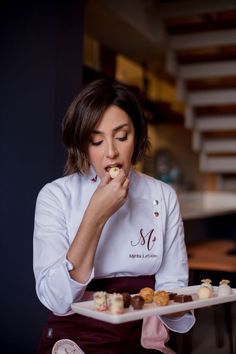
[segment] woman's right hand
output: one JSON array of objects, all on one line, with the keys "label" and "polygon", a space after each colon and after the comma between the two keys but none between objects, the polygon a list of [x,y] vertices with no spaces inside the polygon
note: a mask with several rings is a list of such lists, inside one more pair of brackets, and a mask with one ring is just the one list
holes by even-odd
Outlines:
[{"label": "woman's right hand", "polygon": [[125,203],[128,192],[129,181],[122,169],[119,174],[119,175],[113,179],[112,179],[107,171],[103,177],[99,185],[92,196],[76,235],[76,236],[68,250],[67,255],[68,260],[74,265],[74,269],[70,273],[73,279],[81,283],[85,283],[88,279],[92,269],[97,246],[103,228],[108,219]]},{"label": "woman's right hand", "polygon": [[113,180],[110,176],[108,172],[106,172],[101,181],[98,187],[91,198],[88,208],[90,212],[97,216],[95,217],[102,221],[106,222],[108,218],[112,215],[125,203],[128,193],[129,184],[129,180],[125,174],[122,168],[119,173]]}]

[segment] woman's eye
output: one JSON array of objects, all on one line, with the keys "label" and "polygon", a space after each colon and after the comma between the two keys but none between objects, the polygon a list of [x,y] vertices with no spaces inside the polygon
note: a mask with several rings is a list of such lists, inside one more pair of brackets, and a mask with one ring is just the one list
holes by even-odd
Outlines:
[{"label": "woman's eye", "polygon": [[101,145],[102,141],[103,140],[99,141],[90,141],[91,145],[96,146],[97,146]]},{"label": "woman's eye", "polygon": [[126,141],[127,139],[127,135],[124,136],[115,138],[118,140],[121,141]]}]

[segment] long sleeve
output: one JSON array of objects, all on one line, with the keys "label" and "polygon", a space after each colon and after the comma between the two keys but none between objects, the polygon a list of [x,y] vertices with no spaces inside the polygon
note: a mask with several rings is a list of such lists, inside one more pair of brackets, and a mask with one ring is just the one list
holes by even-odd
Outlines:
[{"label": "long sleeve", "polygon": [[[36,285],[36,292],[41,302],[49,309],[58,314],[64,314],[70,310],[70,306],[73,301],[82,297],[87,284],[80,284],[71,279],[69,274],[67,265],[66,254],[70,244],[66,214],[66,208],[63,204],[63,191],[55,184],[50,184],[45,186],[41,191],[38,196],[36,204],[34,233],[33,244],[33,262]],[[93,276],[92,273],[88,283]]]},{"label": "long sleeve", "polygon": [[[184,236],[184,230],[178,200],[175,191],[172,190],[166,202],[167,213],[165,222],[166,226],[164,235],[163,256],[163,260],[156,276],[156,289],[165,289],[170,290],[176,287],[184,287],[188,285],[188,262]],[[192,313],[188,313],[181,317],[169,318],[161,315],[160,320],[170,329],[177,332],[182,333],[189,331],[195,323],[195,317]]]},{"label": "long sleeve", "polygon": [[163,203],[163,207],[166,211],[164,220],[162,220],[164,226],[163,239],[163,256],[161,265],[156,276],[156,286],[157,290],[166,289],[171,289],[177,287],[183,287],[188,285],[188,262],[185,243],[184,237],[184,233],[183,224],[180,213],[179,205],[175,191],[171,189],[170,192]]}]

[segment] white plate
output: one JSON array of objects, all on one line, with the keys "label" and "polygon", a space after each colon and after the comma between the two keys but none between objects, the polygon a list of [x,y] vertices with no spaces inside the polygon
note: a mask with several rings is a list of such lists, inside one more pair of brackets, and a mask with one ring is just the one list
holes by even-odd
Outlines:
[{"label": "white plate", "polygon": [[183,303],[177,303],[172,301],[166,306],[159,306],[154,303],[144,305],[143,309],[139,310],[135,310],[131,307],[124,310],[126,311],[122,314],[115,315],[108,311],[101,312],[94,309],[94,301],[88,301],[72,303],[71,307],[74,312],[85,316],[100,320],[111,323],[116,324],[137,320],[150,316],[155,315],[164,315],[181,311],[186,311],[190,310],[229,302],[236,301],[236,289],[232,289],[232,294],[228,296],[222,297],[217,297],[217,291],[218,287],[213,287],[214,291],[213,297],[208,299],[200,300],[197,297],[197,290],[199,287],[199,285],[195,286],[191,286],[182,288],[176,288],[171,291],[181,294],[191,294],[194,300],[189,302]]}]

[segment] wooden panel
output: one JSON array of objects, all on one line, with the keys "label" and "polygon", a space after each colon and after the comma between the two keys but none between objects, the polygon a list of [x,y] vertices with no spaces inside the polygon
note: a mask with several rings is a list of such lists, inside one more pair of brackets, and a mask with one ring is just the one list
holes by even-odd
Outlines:
[{"label": "wooden panel", "polygon": [[213,89],[232,88],[236,88],[236,76],[230,76],[226,77],[214,77],[202,79],[198,79],[188,80],[185,82],[186,86],[189,91],[196,91],[209,89]]},{"label": "wooden panel", "polygon": [[214,47],[208,46],[210,47],[192,49],[180,50],[176,51],[176,55],[178,63],[184,64],[198,62],[223,61],[231,59],[236,59],[236,45],[225,45],[223,46]]},{"label": "wooden panel", "polygon": [[229,105],[234,104],[234,103],[236,99],[236,90],[234,89],[222,89],[220,90],[215,90],[197,91],[188,93],[188,101],[191,106],[200,107],[202,107],[208,105],[220,106],[221,105]]},{"label": "wooden panel", "polygon": [[229,28],[235,28],[236,18],[236,10],[229,10],[231,11],[217,12],[211,12],[199,15],[184,17],[173,18],[169,18],[165,19],[165,23],[168,33],[173,34],[179,34],[190,33],[213,30],[217,30]]},{"label": "wooden panel", "polygon": [[211,271],[232,272],[236,272],[236,257],[234,256],[230,256],[224,255],[226,256],[220,256],[217,254],[216,256],[206,257],[195,257],[189,258],[189,268],[191,269],[198,270]]},{"label": "wooden panel", "polygon": [[201,117],[202,116],[210,115],[214,116],[216,115],[235,114],[236,112],[236,104],[229,104],[231,105],[226,105],[216,106],[212,105],[201,107],[196,107],[194,108],[194,112],[200,119]]},{"label": "wooden panel", "polygon": [[202,133],[204,139],[208,139],[225,138],[236,138],[236,130],[232,130],[228,131],[220,130],[222,131],[213,131]]},{"label": "wooden panel", "polygon": [[207,154],[209,158],[210,157],[234,157],[236,156],[236,152],[225,152],[211,153],[211,152]]},{"label": "wooden panel", "polygon": [[216,174],[208,173],[206,173],[204,177],[204,190],[211,191],[215,191],[217,190],[218,182],[218,178]]}]

